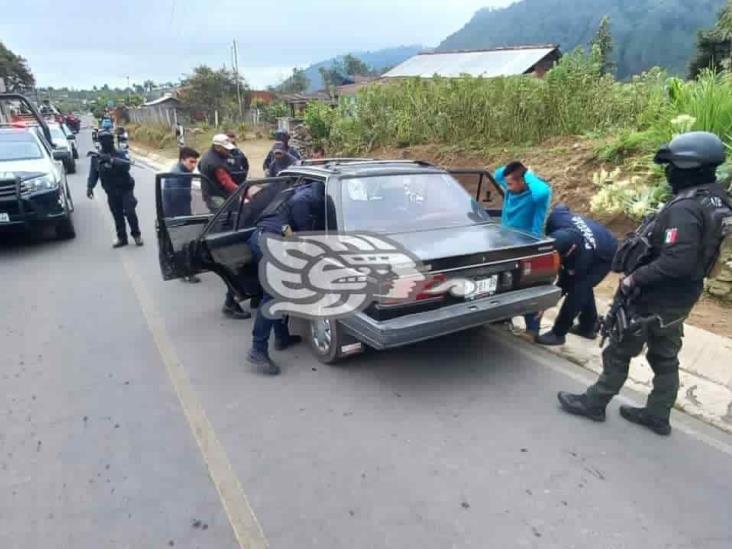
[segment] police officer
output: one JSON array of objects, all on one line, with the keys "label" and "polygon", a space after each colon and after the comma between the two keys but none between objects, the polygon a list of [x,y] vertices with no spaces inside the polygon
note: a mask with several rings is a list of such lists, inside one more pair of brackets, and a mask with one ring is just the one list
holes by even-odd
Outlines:
[{"label": "police officer", "polygon": [[142,246],[143,242],[136,213],[137,200],[134,195],[134,180],[130,174],[130,159],[127,152],[114,149],[114,135],[107,131],[103,131],[98,134],[98,139],[100,146],[100,154],[94,154],[91,159],[90,170],[87,182],[87,198],[94,199],[94,191],[97,181],[101,179],[101,184],[107,195],[108,204],[115,223],[117,238],[113,244],[113,249],[128,245],[127,229],[125,219],[129,225],[130,233],[137,246]]},{"label": "police officer", "polygon": [[559,402],[566,411],[604,422],[606,406],[620,390],[627,379],[630,360],[647,347],[646,357],[654,373],[653,386],[645,407],[620,406],[622,418],[646,427],[660,435],[670,435],[669,415],[676,399],[679,386],[679,367],[678,354],[682,346],[683,322],[702,293],[704,279],[718,258],[722,235],[721,211],[729,212],[729,196],[716,181],[716,168],[725,161],[725,147],[717,136],[704,132],[692,132],[680,135],[658,151],[653,161],[664,166],[674,197],[659,213],[622,244],[613,262],[613,269],[624,273],[619,290],[624,296],[632,296],[632,317],[639,319],[618,339],[613,338],[603,353],[603,371],[598,380],[582,394],[558,393]]},{"label": "police officer", "polygon": [[235,147],[229,152],[229,156],[227,160],[230,166],[232,177],[239,186],[247,180],[249,169],[249,162],[245,154],[238,146],[236,141],[237,139],[236,133],[232,131],[228,131],[226,134],[230,141]]},{"label": "police officer", "polygon": [[[282,143],[282,147],[276,146],[283,151],[289,156],[293,157],[295,161],[301,160],[301,156],[298,150],[290,145],[290,136],[288,131],[284,130],[278,130],[275,134],[275,143]],[[265,174],[271,173],[270,166],[274,161],[276,148],[274,147],[267,155],[263,163],[263,169]]]},{"label": "police officer", "polygon": [[[291,232],[310,231],[322,231],[325,227],[325,213],[324,186],[320,183],[314,182],[297,189],[291,197],[277,208],[267,208],[256,224],[257,228],[250,239],[250,245],[255,261],[259,262],[262,258],[261,239],[266,234],[283,236]],[[271,319],[263,313],[264,305],[273,298],[265,290],[257,311],[252,334],[252,347],[248,354],[248,361],[267,375],[278,375],[281,369],[271,360],[268,350],[269,338],[272,329],[275,333],[275,350],[283,350],[303,340],[299,335],[290,334],[286,318]]]},{"label": "police officer", "polygon": [[[561,257],[561,270],[558,284],[566,296],[552,329],[537,338],[536,342],[543,345],[560,345],[565,343],[567,332],[589,339],[595,339],[597,335],[598,316],[593,288],[603,281],[611,269],[611,263],[617,249],[617,240],[607,228],[591,219],[579,215],[573,212],[564,204],[558,204],[551,213],[547,221],[547,235],[555,240],[555,246]],[[575,319],[579,314],[579,325],[573,325]]]}]

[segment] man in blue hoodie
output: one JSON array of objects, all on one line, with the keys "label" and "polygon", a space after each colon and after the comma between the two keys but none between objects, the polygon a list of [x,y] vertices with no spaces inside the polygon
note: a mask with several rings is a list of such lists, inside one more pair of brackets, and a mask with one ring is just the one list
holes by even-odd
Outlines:
[{"label": "man in blue hoodie", "polygon": [[[571,333],[589,339],[595,339],[597,335],[598,316],[593,288],[603,281],[609,272],[618,244],[613,234],[604,226],[590,219],[574,213],[565,204],[558,204],[549,216],[547,223],[547,234],[555,240],[555,246],[561,257],[562,268],[558,283],[566,297],[552,329],[539,337],[537,343],[545,345],[560,345],[564,343],[566,334]],[[573,325],[575,319],[579,314],[579,325]]]},{"label": "man in blue hoodie", "polygon": [[[505,192],[502,214],[502,225],[532,234],[538,237],[544,236],[544,227],[549,206],[551,202],[551,189],[547,183],[529,170],[521,162],[512,162],[507,165],[498,169],[493,176]],[[528,333],[534,336],[538,336],[541,321],[539,313],[531,313],[524,316]]]}]

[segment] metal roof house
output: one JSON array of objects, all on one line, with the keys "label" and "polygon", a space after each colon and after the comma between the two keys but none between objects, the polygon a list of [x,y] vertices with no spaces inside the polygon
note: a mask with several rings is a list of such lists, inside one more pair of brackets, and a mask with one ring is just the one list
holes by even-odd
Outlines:
[{"label": "metal roof house", "polygon": [[436,75],[449,78],[460,77],[466,75],[487,78],[528,74],[534,74],[541,78],[560,59],[561,53],[558,45],[540,45],[536,46],[523,46],[464,51],[444,52],[427,52],[418,54],[395,67],[383,75],[384,79],[417,77],[430,78]]}]

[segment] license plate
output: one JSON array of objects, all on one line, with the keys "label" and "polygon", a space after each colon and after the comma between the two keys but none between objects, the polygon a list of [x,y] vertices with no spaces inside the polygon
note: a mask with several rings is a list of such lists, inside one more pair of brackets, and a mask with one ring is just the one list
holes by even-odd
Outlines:
[{"label": "license plate", "polygon": [[496,292],[498,283],[498,278],[497,274],[487,278],[475,280],[474,279],[475,289],[468,297],[472,299],[485,295],[493,294]]},{"label": "license plate", "polygon": [[10,222],[10,217],[8,213],[0,212],[0,223]]}]

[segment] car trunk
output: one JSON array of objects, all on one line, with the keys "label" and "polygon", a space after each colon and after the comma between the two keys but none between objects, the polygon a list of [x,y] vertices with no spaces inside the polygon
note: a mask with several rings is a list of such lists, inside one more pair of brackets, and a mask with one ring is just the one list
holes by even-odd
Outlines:
[{"label": "car trunk", "polygon": [[[384,320],[453,304],[538,285],[552,283],[557,273],[558,260],[553,251],[552,241],[507,228],[495,223],[486,223],[477,225],[394,234],[388,235],[391,239],[413,253],[424,265],[425,280],[417,284],[407,299],[382,298],[367,309],[366,313],[376,319]],[[444,291],[434,291],[443,287],[450,288]]]}]

